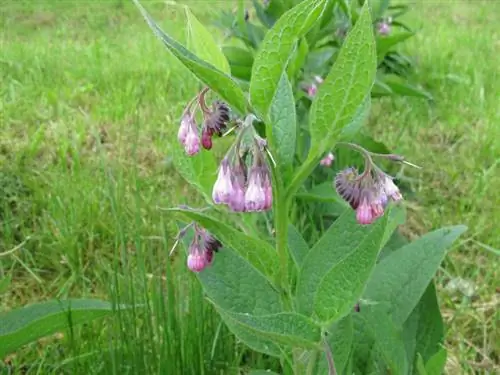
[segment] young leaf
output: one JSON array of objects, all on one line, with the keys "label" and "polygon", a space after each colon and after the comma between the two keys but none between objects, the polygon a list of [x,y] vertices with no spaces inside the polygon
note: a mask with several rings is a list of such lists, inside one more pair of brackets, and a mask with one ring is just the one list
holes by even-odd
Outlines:
[{"label": "young leaf", "polygon": [[177,208],[168,210],[178,213],[189,221],[193,220],[197,222],[211,233],[226,246],[231,248],[238,253],[241,257],[245,259],[257,269],[267,275],[272,275],[278,267],[276,254],[273,248],[266,242],[256,238],[251,237],[234,229],[230,226],[202,213],[186,209]]},{"label": "young leaf", "polygon": [[376,68],[376,56],[372,25],[368,2],[365,3],[359,19],[348,36],[329,74],[320,88],[311,108],[310,119],[310,128],[312,143],[310,153],[310,159],[314,159],[327,150],[332,148],[345,127],[351,123],[363,102],[370,92],[375,78]]},{"label": "young leaf", "polygon": [[223,72],[219,70],[209,63],[201,59],[183,46],[164,32],[160,28],[149,14],[139,2],[138,0],[133,0],[150,27],[153,31],[162,41],[170,52],[182,63],[201,81],[217,93],[235,110],[241,113],[246,113],[248,105],[247,101],[243,92],[237,83],[230,77]]},{"label": "young leaf", "polygon": [[217,44],[212,35],[199,21],[190,10],[189,7],[185,6],[185,11],[187,19],[187,32],[188,48],[194,52],[198,57],[214,66],[214,67],[227,74],[231,73],[230,72],[228,61]]},{"label": "young leaf", "polygon": [[398,374],[407,374],[409,367],[404,342],[402,336],[402,331],[401,327],[395,324],[392,320],[390,316],[386,314],[386,309],[379,305],[373,305],[371,306],[364,306],[362,312],[357,316],[365,322],[366,328],[375,341],[375,348],[380,351],[384,359],[392,370],[391,373]]},{"label": "young leaf", "polygon": [[399,43],[400,43],[413,36],[414,34],[413,32],[403,31],[405,32],[396,33],[386,36],[381,36],[377,37],[376,42],[377,55],[379,64],[383,60],[388,51],[394,46]]},{"label": "young leaf", "polygon": [[22,346],[45,336],[53,334],[72,326],[110,315],[114,309],[121,308],[104,301],[88,299],[72,299],[61,301],[52,301],[30,305],[4,313],[0,313],[0,358],[18,349]]},{"label": "young leaf", "polygon": [[271,146],[281,166],[288,166],[293,164],[295,152],[296,136],[296,117],[295,104],[292,87],[285,72],[283,72],[270,108],[270,121],[267,126],[266,133],[271,132]]},{"label": "young leaf", "polygon": [[255,316],[247,313],[241,314],[230,313],[226,311],[219,311],[224,316],[228,316],[247,328],[250,331],[254,332],[259,336],[263,336],[273,340],[274,342],[293,347],[298,347],[318,349],[321,337],[321,328],[305,316],[292,312],[284,312],[276,314]]},{"label": "young leaf", "polygon": [[184,179],[187,182],[198,190],[209,204],[212,204],[212,189],[217,177],[217,164],[213,152],[201,150],[199,154],[195,156],[188,156],[181,145],[176,143],[171,145],[170,150],[175,168]]},{"label": "young leaf", "polygon": [[447,352],[445,348],[441,348],[440,350],[429,359],[425,365],[425,369],[428,375],[441,375],[446,364],[447,354]]},{"label": "young leaf", "polygon": [[[332,325],[332,327],[328,329],[328,334],[326,339],[332,352],[337,373],[342,375],[349,361],[354,334],[353,327],[352,315],[348,315],[343,318]],[[326,356],[323,354],[318,362],[318,368],[317,375],[328,375],[329,371]]]},{"label": "young leaf", "polygon": [[252,105],[260,117],[268,123],[269,108],[278,88],[279,82],[286,67],[291,54],[296,46],[298,39],[304,36],[318,19],[322,12],[326,2],[325,0],[305,0],[284,14],[267,33],[256,56],[252,70],[252,77],[250,85],[250,96]]},{"label": "young leaf", "polygon": [[371,224],[369,230],[357,247],[351,246],[350,250],[334,264],[330,268],[317,286],[314,302],[314,309],[320,320],[324,322],[331,322],[343,316],[352,309],[363,293],[366,284],[374,268],[381,247],[390,213],[386,213],[383,217],[378,219],[374,224]]},{"label": "young leaf", "polygon": [[431,359],[433,355],[437,353],[440,349],[444,339],[444,329],[434,284],[431,282],[416,307],[414,311],[418,312],[418,325],[416,333],[416,345],[415,352],[420,354],[426,362]]},{"label": "young leaf", "polygon": [[[297,286],[297,297],[298,311],[306,315],[310,315],[313,313],[314,305],[319,286],[330,271],[360,250],[366,250],[364,247],[372,238],[376,234],[385,227],[385,218],[378,219],[373,225],[365,226],[361,225],[356,222],[354,212],[348,208],[334,223],[315,245],[312,248],[304,259],[299,275]],[[343,284],[340,290],[333,292],[336,293],[344,291],[350,292]],[[354,301],[348,309],[352,308],[357,301]],[[355,277],[357,270],[352,270]]]},{"label": "young leaf", "polygon": [[223,48],[223,52],[229,62],[231,71],[231,75],[238,78],[243,80],[250,81],[251,76],[251,72],[254,58],[251,52],[245,49],[239,47],[231,46],[227,46]]},{"label": "young leaf", "polygon": [[464,225],[441,229],[427,234],[422,237],[387,256],[377,265],[373,274],[369,281],[364,295],[365,299],[376,301],[380,303],[385,302],[390,306],[390,311],[396,324],[403,324],[420,299],[443,259],[448,247],[467,229]]},{"label": "young leaf", "polygon": [[294,225],[290,223],[288,227],[288,246],[292,257],[297,266],[300,267],[305,257],[309,251],[309,247],[307,243],[304,239],[300,232],[298,231]]}]

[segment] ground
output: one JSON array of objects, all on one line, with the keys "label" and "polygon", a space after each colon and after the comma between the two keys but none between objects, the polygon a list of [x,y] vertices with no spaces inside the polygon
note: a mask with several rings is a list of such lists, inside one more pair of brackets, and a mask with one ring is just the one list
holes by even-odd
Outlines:
[{"label": "ground", "polygon": [[[249,354],[220,326],[210,307],[202,303],[199,289],[181,267],[171,266],[167,259],[175,224],[159,208],[195,199],[172,169],[169,157],[183,105],[197,89],[196,80],[154,39],[136,10],[127,1],[100,2],[13,1],[0,3],[1,40],[0,183],[7,194],[0,198],[0,277],[12,275],[12,285],[0,300],[0,311],[46,298],[75,296],[102,297],[122,292],[131,300],[144,302],[146,288],[150,291],[148,309],[151,321],[120,321],[120,337],[113,337],[103,329],[101,339],[110,341],[109,353],[102,353],[102,367],[149,368],[148,358],[157,356],[158,342],[181,336],[177,349],[161,345],[165,368],[184,367],[185,373],[202,374],[209,352],[212,369],[231,368]],[[500,238],[498,227],[500,200],[500,105],[500,52],[500,5],[494,1],[470,1],[417,2],[410,17],[411,23],[422,28],[403,48],[417,60],[416,79],[435,97],[432,103],[413,98],[386,98],[375,103],[367,129],[375,137],[423,168],[421,172],[408,172],[415,192],[407,203],[409,220],[404,230],[411,237],[445,225],[465,223],[470,229],[449,254],[436,279],[447,328],[448,374],[492,374],[499,370],[498,308],[500,295]],[[27,362],[41,368],[52,359],[65,359],[65,367],[98,347],[90,340],[68,338],[70,355],[51,341],[28,347],[9,360],[15,367]],[[148,4],[167,31],[182,40],[184,20],[174,6],[156,2]],[[204,21],[231,2],[189,2]],[[126,343],[125,349],[114,350],[116,339]],[[173,301],[165,311],[163,299]],[[165,326],[150,323],[158,318]],[[97,364],[88,360],[88,369]]]}]

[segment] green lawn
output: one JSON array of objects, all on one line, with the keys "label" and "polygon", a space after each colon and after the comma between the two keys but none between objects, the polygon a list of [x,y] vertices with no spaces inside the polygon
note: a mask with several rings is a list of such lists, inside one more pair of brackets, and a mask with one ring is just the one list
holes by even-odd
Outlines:
[{"label": "green lawn", "polygon": [[[52,297],[98,297],[143,304],[147,307],[109,322],[88,325],[63,336],[30,345],[3,363],[20,372],[30,368],[30,373],[61,373],[61,367],[72,373],[106,373],[231,374],[248,365],[259,368],[277,366],[274,361],[246,350],[224,328],[203,298],[193,276],[184,270],[182,256],[172,262],[167,258],[175,233],[175,223],[160,208],[197,199],[173,171],[169,159],[169,149],[176,146],[176,128],[184,104],[199,87],[194,78],[161,47],[137,11],[128,1],[16,1],[0,3],[1,41],[0,70],[1,80],[0,184],[4,193],[0,197],[0,278],[12,275],[12,285],[0,298],[0,311]],[[372,135],[423,168],[422,172],[408,171],[415,193],[408,203],[408,223],[403,230],[411,237],[448,224],[467,223],[469,230],[444,263],[437,280],[443,312],[448,329],[448,374],[492,374],[499,370],[500,348],[498,332],[500,271],[499,251],[500,193],[500,69],[500,2],[480,1],[419,1],[411,15],[412,24],[424,27],[404,48],[418,61],[417,80],[434,95],[434,103],[412,98],[383,99],[375,102],[368,127]],[[159,1],[146,4],[166,30],[183,41],[183,14]],[[198,17],[208,21],[215,10],[235,2],[191,2]],[[472,295],[449,288],[460,279],[475,288]]]}]

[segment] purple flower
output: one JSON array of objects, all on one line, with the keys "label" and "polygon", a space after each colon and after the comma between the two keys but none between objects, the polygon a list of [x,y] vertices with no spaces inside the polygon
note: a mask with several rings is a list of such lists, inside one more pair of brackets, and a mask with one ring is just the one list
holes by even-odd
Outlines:
[{"label": "purple flower", "polygon": [[390,198],[394,201],[396,202],[402,200],[402,196],[398,188],[390,177],[384,175],[381,179],[381,188],[384,192],[385,196]]},{"label": "purple flower", "polygon": [[218,176],[213,188],[212,195],[213,201],[217,204],[230,204],[234,195],[234,190],[232,181],[231,170],[228,160],[224,158],[221,163],[218,174]]},{"label": "purple flower", "polygon": [[223,131],[225,130],[230,119],[230,111],[228,106],[224,102],[220,101],[215,101],[212,105],[212,110],[208,109],[204,103],[201,105],[204,115],[204,129],[211,135],[216,134],[221,136]]},{"label": "purple flower", "polygon": [[196,154],[200,151],[200,141],[196,124],[193,123],[188,129],[184,143],[184,147],[186,152],[189,156],[192,156]]},{"label": "purple flower", "polygon": [[201,248],[197,234],[195,232],[195,237],[192,242],[189,248],[189,253],[187,259],[187,265],[190,270],[194,272],[199,272],[206,268],[208,264],[206,255],[205,250]]},{"label": "purple flower", "polygon": [[372,208],[370,204],[366,198],[364,198],[356,209],[356,218],[358,222],[359,223],[363,225],[371,224],[374,220],[376,218],[373,213]]},{"label": "purple flower", "polygon": [[323,166],[327,167],[331,166],[334,160],[334,156],[333,153],[329,152],[322,160],[321,158],[320,165]]},{"label": "purple flower", "polygon": [[248,186],[245,195],[245,209],[247,212],[258,211],[264,210],[266,205],[266,195],[264,190],[264,186],[262,178],[259,167],[253,167],[251,171]]},{"label": "purple flower", "polygon": [[269,173],[266,173],[264,177],[264,189],[265,199],[264,210],[268,210],[268,209],[272,208],[273,198],[272,184],[271,183]]},{"label": "purple flower", "polygon": [[317,92],[317,88],[316,84],[313,83],[307,87],[307,92],[308,96],[313,97],[315,96]]},{"label": "purple flower", "polygon": [[235,212],[245,212],[245,170],[242,164],[240,163],[233,168],[232,182],[233,188],[233,194],[230,201],[229,205],[231,209]]},{"label": "purple flower", "polygon": [[189,110],[187,110],[184,114],[181,120],[181,123],[178,132],[178,141],[182,144],[184,145],[186,140],[187,135],[191,126],[194,121],[193,117]]},{"label": "purple flower", "polygon": [[389,35],[391,32],[391,28],[390,24],[384,21],[377,24],[377,31],[380,35],[385,36]]}]

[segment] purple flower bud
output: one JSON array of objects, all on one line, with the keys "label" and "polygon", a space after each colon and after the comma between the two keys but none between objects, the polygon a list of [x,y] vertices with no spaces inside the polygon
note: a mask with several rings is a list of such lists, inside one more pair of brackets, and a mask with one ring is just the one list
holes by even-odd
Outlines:
[{"label": "purple flower bud", "polygon": [[219,168],[218,176],[213,188],[212,195],[213,200],[217,204],[231,204],[234,193],[234,189],[231,177],[231,169],[228,160],[224,157]]},{"label": "purple flower bud", "polygon": [[207,129],[203,129],[202,132],[202,137],[201,142],[204,149],[209,150],[212,148],[212,137],[210,133]]},{"label": "purple flower bud", "polygon": [[320,165],[323,166],[327,167],[331,166],[334,160],[334,156],[330,151],[322,160],[321,158]]},{"label": "purple flower bud", "polygon": [[358,207],[357,206],[356,213],[356,218],[359,224],[365,225],[370,224],[374,221],[375,218],[373,214],[371,205],[368,202],[366,198],[363,198],[363,199]]},{"label": "purple flower bud", "polygon": [[259,167],[253,167],[251,171],[248,186],[245,195],[245,210],[249,212],[256,211],[260,211],[265,208],[266,198],[262,179]]},{"label": "purple flower bud", "polygon": [[308,96],[313,97],[316,95],[317,91],[317,86],[313,83],[307,87],[307,92]]},{"label": "purple flower bud", "polygon": [[195,232],[195,237],[192,242],[189,248],[189,253],[187,259],[187,265],[190,270],[194,272],[199,272],[206,268],[208,264],[204,249],[201,249],[199,245],[198,236]]},{"label": "purple flower bud", "polygon": [[377,30],[380,35],[385,36],[389,35],[391,31],[391,27],[389,23],[385,22],[379,22],[377,26]]}]

